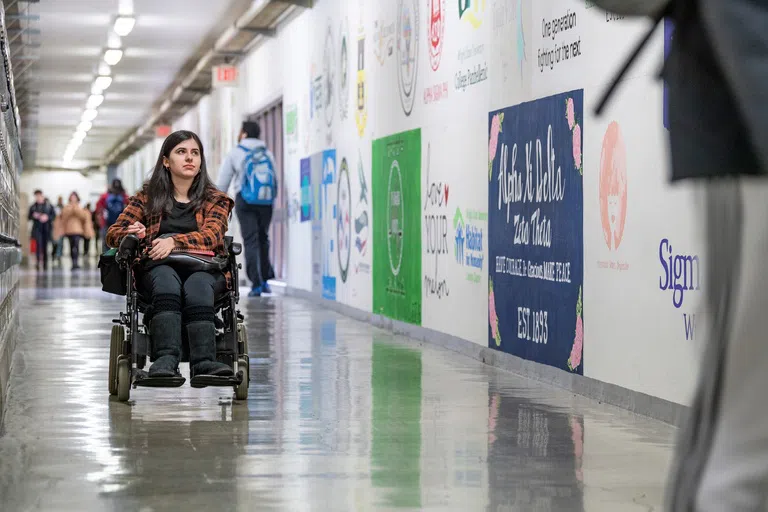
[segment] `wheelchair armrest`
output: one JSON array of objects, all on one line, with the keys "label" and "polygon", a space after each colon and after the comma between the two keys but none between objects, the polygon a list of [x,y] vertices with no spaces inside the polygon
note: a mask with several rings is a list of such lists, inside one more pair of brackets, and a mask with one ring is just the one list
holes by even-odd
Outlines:
[{"label": "wheelchair armrest", "polygon": [[168,265],[177,268],[182,268],[190,272],[204,272],[219,271],[224,272],[227,267],[227,260],[216,257],[203,256],[184,252],[172,252],[169,256],[161,260],[154,260],[146,259],[142,261],[142,265],[146,270],[159,265]]},{"label": "wheelchair armrest", "polygon": [[124,237],[119,246],[116,255],[116,260],[120,263],[129,262],[135,259],[138,255],[141,242],[137,236],[131,234]]},{"label": "wheelchair armrest", "polygon": [[232,254],[236,256],[241,254],[242,252],[242,245],[239,243],[233,243],[230,251]]}]

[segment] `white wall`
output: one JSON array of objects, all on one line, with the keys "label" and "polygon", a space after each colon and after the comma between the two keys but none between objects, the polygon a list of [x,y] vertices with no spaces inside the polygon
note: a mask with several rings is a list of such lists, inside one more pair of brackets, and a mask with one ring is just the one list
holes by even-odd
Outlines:
[{"label": "white wall", "polygon": [[90,202],[93,207],[101,194],[105,192],[107,188],[106,173],[102,172],[90,173],[87,177],[76,171],[49,171],[29,170],[22,173],[20,179],[20,193],[27,198],[28,204],[31,204],[34,191],[40,188],[54,205],[57,201],[58,196],[62,196],[65,204],[68,200],[68,195],[75,190],[79,195],[83,205]]},{"label": "white wall", "polygon": [[[282,96],[285,113],[297,112],[298,132],[285,135],[284,156],[288,198],[302,198],[302,159],[313,183],[303,194],[325,218],[293,218],[289,227],[288,284],[370,311],[375,311],[572,372],[680,403],[688,402],[695,376],[695,349],[703,335],[704,319],[698,311],[705,282],[687,282],[683,304],[674,304],[672,289],[662,290],[670,255],[701,257],[702,246],[695,189],[669,186],[662,88],[653,77],[664,55],[661,30],[624,82],[602,119],[591,113],[600,93],[646,26],[644,21],[612,19],[583,1],[480,0],[461,13],[456,2],[407,0],[394,2],[323,0],[294,19],[244,61],[240,89],[216,91],[176,124],[202,133],[212,175],[231,144],[241,117]],[[513,275],[513,262],[566,264],[552,281]],[[531,226],[536,210],[547,219],[543,246],[524,234],[522,218]],[[548,202],[534,193],[548,178],[563,185],[564,195]],[[498,196],[513,177],[526,194]],[[367,217],[369,225],[360,231],[361,251],[356,246],[355,220]],[[358,44],[363,48],[363,68],[358,70]],[[573,120],[566,110],[570,101],[575,107]]]}]

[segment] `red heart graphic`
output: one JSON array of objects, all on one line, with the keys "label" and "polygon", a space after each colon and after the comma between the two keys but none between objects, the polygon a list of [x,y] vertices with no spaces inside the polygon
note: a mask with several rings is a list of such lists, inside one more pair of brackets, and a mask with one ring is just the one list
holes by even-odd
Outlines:
[{"label": "red heart graphic", "polygon": [[444,187],[445,195],[445,204],[447,207],[449,192],[449,187],[446,183]]}]

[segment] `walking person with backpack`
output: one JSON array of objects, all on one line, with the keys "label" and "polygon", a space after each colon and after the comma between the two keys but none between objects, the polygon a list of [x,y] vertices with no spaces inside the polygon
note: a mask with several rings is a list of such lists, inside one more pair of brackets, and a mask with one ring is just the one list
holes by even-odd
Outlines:
[{"label": "walking person with backpack", "polygon": [[95,212],[100,223],[100,237],[102,240],[102,252],[106,252],[109,248],[106,244],[106,232],[109,227],[114,224],[128,203],[129,197],[125,191],[120,179],[114,179],[108,191],[100,197],[97,203]]},{"label": "walking person with backpack", "polygon": [[272,293],[267,281],[275,277],[269,257],[269,238],[268,233],[273,213],[273,204],[277,194],[277,183],[274,157],[260,137],[261,131],[258,123],[245,121],[242,125],[238,145],[226,157],[220,169],[218,180],[218,188],[226,193],[232,183],[236,212],[240,225],[244,243],[247,275],[252,284],[251,297],[257,297],[264,293]]}]

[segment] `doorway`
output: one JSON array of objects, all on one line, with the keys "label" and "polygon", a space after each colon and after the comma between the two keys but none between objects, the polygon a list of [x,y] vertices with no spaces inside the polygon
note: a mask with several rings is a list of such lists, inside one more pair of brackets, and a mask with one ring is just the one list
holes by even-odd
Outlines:
[{"label": "doorway", "polygon": [[282,281],[286,281],[287,265],[286,255],[287,251],[288,229],[287,202],[283,163],[284,159],[283,142],[283,104],[281,98],[254,114],[248,115],[247,120],[258,122],[261,128],[261,138],[265,143],[268,149],[273,153],[275,160],[275,171],[278,182],[278,192],[274,202],[273,216],[269,234],[270,242],[270,259],[273,265],[276,279]]}]

